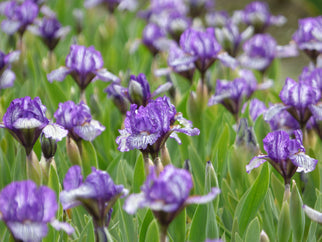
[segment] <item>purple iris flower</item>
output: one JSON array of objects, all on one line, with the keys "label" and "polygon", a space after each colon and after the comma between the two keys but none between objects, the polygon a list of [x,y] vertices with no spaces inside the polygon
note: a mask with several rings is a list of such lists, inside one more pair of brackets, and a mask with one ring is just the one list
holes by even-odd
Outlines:
[{"label": "purple iris flower", "polygon": [[178,12],[172,12],[167,16],[163,16],[165,17],[165,21],[167,21],[165,28],[167,33],[178,43],[179,43],[181,34],[188,28],[192,25],[192,20],[184,15],[183,15]]},{"label": "purple iris flower", "polygon": [[106,172],[92,168],[92,173],[87,176],[85,180],[83,180],[80,166],[72,166],[66,174],[63,182],[64,190],[60,194],[60,200],[64,210],[69,209],[81,205],[85,207],[87,211],[92,215],[95,227],[107,227],[111,213],[112,207],[119,197],[127,195],[128,191],[121,185],[115,185],[110,175]]},{"label": "purple iris flower", "polygon": [[29,96],[23,98],[19,98],[12,101],[3,117],[3,125],[0,127],[8,129],[11,134],[24,146],[27,155],[29,155],[34,145],[42,131],[49,123],[49,121],[46,117],[45,113],[47,108],[41,103],[40,97],[36,97],[32,100]]},{"label": "purple iris flower", "polygon": [[[278,46],[275,40],[271,35],[267,34],[257,34],[245,42],[243,46],[244,54],[240,58],[241,65],[247,68],[258,70],[264,72],[269,67],[271,63],[275,58],[290,57],[295,56],[298,54],[295,46],[291,44],[284,46]],[[265,43],[265,45],[262,44]]]},{"label": "purple iris flower", "polygon": [[67,35],[70,30],[70,26],[64,27],[62,27],[62,26],[55,16],[49,16],[37,21],[35,21],[35,25],[28,28],[28,30],[41,37],[43,41],[50,51],[54,50],[59,41]]},{"label": "purple iris flower", "polygon": [[101,55],[99,51],[95,50],[93,46],[88,47],[77,45],[72,45],[70,48],[70,52],[66,59],[65,66],[59,68],[53,71],[47,75],[48,80],[51,82],[55,80],[59,81],[63,81],[67,75],[71,75],[78,85],[82,91],[94,80],[99,79],[105,81],[112,81],[116,82],[119,81],[119,78],[106,70],[103,66],[103,60]]},{"label": "purple iris flower", "polygon": [[86,8],[90,8],[94,7],[98,5],[102,5],[106,7],[107,8],[109,12],[113,13],[122,0],[85,0],[84,5]]},{"label": "purple iris flower", "polygon": [[254,98],[250,100],[249,103],[245,103],[242,109],[242,113],[244,113],[246,109],[247,105],[249,105],[249,114],[253,122],[254,120],[254,123],[256,119],[262,114],[266,112],[267,108],[265,104],[261,101],[256,98]]},{"label": "purple iris flower", "polygon": [[4,13],[7,19],[3,20],[1,24],[1,27],[3,31],[9,35],[13,35],[16,31],[17,32],[22,36],[29,25],[31,25],[34,21],[38,15],[39,10],[38,5],[33,2],[30,0],[23,1],[23,3],[19,4],[18,1],[12,1],[8,2],[5,6]]},{"label": "purple iris flower", "polygon": [[305,173],[310,172],[314,170],[318,160],[312,158],[305,154],[305,149],[303,145],[303,138],[301,130],[295,130],[293,133],[295,137],[294,139],[290,138],[289,134],[285,131],[281,130],[282,131],[275,131],[268,134],[263,140],[264,148],[268,155],[259,155],[253,158],[250,162],[246,167],[246,171],[249,172],[253,169],[258,167],[263,163],[267,161],[282,175],[286,184],[290,184],[290,181],[295,172],[300,172],[304,171]]},{"label": "purple iris flower", "polygon": [[215,34],[218,41],[223,48],[223,49],[227,51],[228,54],[234,57],[236,56],[241,44],[246,40],[252,36],[253,32],[253,27],[249,27],[241,33],[240,34],[239,29],[237,25],[231,20],[230,20],[221,28],[215,28]]},{"label": "purple iris flower", "polygon": [[263,33],[266,29],[268,27],[271,25],[281,26],[282,25],[286,22],[286,18],[285,17],[280,15],[276,16],[271,15],[268,4],[264,2],[258,1],[254,1],[246,6],[244,10],[238,13],[240,15],[241,21],[248,25],[253,26],[255,31],[255,33]]},{"label": "purple iris flower", "polygon": [[308,83],[310,85],[319,89],[321,93],[322,91],[322,68],[313,68],[305,67],[302,72],[299,78],[299,81],[303,81]]},{"label": "purple iris flower", "polygon": [[7,88],[12,87],[15,79],[15,74],[14,72],[10,70],[11,66],[11,63],[19,59],[20,52],[18,51],[14,51],[10,53],[6,54],[0,51],[0,90],[3,89]]},{"label": "purple iris flower", "polygon": [[148,23],[145,27],[142,34],[142,42],[149,50],[154,57],[159,51],[166,50],[168,45],[169,40],[167,40],[165,32],[161,27],[155,23]]},{"label": "purple iris flower", "polygon": [[298,23],[298,29],[294,34],[292,38],[296,43],[298,45],[299,49],[303,50],[315,63],[317,58],[317,57],[321,52],[322,54],[322,16],[317,16],[319,17],[312,18],[312,17],[308,18],[300,19]]},{"label": "purple iris flower", "polygon": [[151,209],[161,225],[167,227],[179,212],[186,206],[190,204],[203,204],[211,201],[220,193],[220,189],[216,188],[212,188],[210,193],[204,196],[189,196],[193,185],[191,174],[186,169],[178,169],[171,165],[167,165],[162,172],[161,170],[159,176],[153,167],[150,168],[150,172],[145,182],[141,188],[141,193],[131,195],[126,199],[123,207],[126,212],[133,215],[137,210],[137,209],[147,207]]},{"label": "purple iris flower", "polygon": [[[120,136],[117,137],[116,142],[119,146],[118,149],[123,152],[135,149],[138,149],[145,153],[150,153],[153,158],[157,157],[160,150],[165,143],[168,137],[175,138],[179,144],[181,141],[176,132],[184,133],[190,136],[199,135],[200,130],[196,128],[192,128],[192,122],[182,117],[182,114],[177,112],[173,104],[171,104],[168,97],[164,96],[165,97],[160,97],[155,100],[151,100],[145,107],[141,105],[138,109],[136,104],[132,104],[129,111],[127,113],[124,122],[124,129],[119,130]],[[174,122],[178,121],[178,123]]]},{"label": "purple iris flower", "polygon": [[25,241],[29,242],[40,241],[48,234],[48,223],[52,225],[57,230],[63,230],[70,234],[74,233],[74,229],[68,224],[59,222],[55,217],[58,207],[55,192],[46,186],[42,186],[38,187],[32,180],[25,181],[13,182],[1,190],[0,197],[0,219],[2,219],[14,237],[15,241]]},{"label": "purple iris flower", "polygon": [[105,130],[105,127],[95,120],[91,116],[89,107],[82,101],[78,104],[76,104],[72,101],[68,101],[64,103],[60,103],[58,108],[54,115],[56,119],[56,123],[68,130],[68,135],[76,141],[82,140],[92,141]]},{"label": "purple iris flower", "polygon": [[213,64],[216,59],[220,59],[224,64],[230,67],[235,68],[237,64],[236,60],[228,55],[227,53],[221,53],[222,48],[215,38],[215,33],[213,28],[208,28],[204,31],[200,31],[190,28],[181,35],[180,40],[180,46],[182,49],[188,56],[174,61],[171,65],[175,66],[179,65],[192,63],[194,62],[197,68],[201,73],[205,73],[208,68]]},{"label": "purple iris flower", "polygon": [[312,109],[314,108],[321,111],[321,106],[316,105],[320,99],[321,93],[317,88],[304,81],[297,82],[290,78],[287,78],[284,86],[279,95],[281,99],[284,104],[277,104],[271,107],[267,112],[265,119],[268,121],[280,112],[286,110],[298,121],[299,125],[303,128],[306,124],[309,119],[312,115]]}]

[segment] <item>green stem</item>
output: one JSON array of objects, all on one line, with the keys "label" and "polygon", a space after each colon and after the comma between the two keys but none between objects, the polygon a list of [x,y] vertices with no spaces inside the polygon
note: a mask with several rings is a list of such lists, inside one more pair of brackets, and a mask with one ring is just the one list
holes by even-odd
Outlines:
[{"label": "green stem", "polygon": [[162,225],[160,225],[160,242],[166,242],[167,236],[167,232],[168,226]]}]

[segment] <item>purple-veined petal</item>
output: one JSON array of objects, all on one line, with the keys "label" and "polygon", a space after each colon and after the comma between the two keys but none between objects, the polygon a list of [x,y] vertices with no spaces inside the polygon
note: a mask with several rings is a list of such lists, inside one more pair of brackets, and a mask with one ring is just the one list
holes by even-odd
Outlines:
[{"label": "purple-veined petal", "polygon": [[13,86],[15,78],[15,73],[12,71],[8,69],[6,69],[0,76],[0,89],[3,89],[8,88]]},{"label": "purple-veined petal", "polygon": [[172,138],[173,138],[179,143],[177,144],[182,144],[182,142],[177,133],[176,132],[172,132],[169,137]]},{"label": "purple-veined petal", "polygon": [[319,223],[320,224],[322,224],[322,213],[306,205],[303,205],[303,209],[307,216],[312,220]]},{"label": "purple-veined petal", "polygon": [[74,233],[74,229],[70,224],[63,222],[59,222],[58,220],[54,220],[50,222],[51,226],[55,228],[55,230],[64,230],[67,234],[71,234]]},{"label": "purple-veined petal", "polygon": [[186,201],[185,202],[186,205],[191,204],[202,204],[207,203],[211,201],[216,198],[217,195],[221,192],[219,188],[214,187],[210,190],[212,191],[206,195],[202,196],[192,196],[188,197]]},{"label": "purple-veined petal", "polygon": [[51,123],[47,125],[42,131],[44,134],[46,138],[51,138],[56,141],[60,141],[65,137],[67,136],[68,132],[68,131],[61,126],[57,124],[53,123]]},{"label": "purple-veined petal", "polygon": [[93,140],[105,130],[105,127],[96,120],[91,120],[90,123],[86,123],[82,125],[74,127],[74,131],[77,135],[83,139],[88,141],[92,141]]},{"label": "purple-veined petal", "polygon": [[100,69],[96,71],[97,78],[103,81],[107,82],[111,81],[115,82],[119,82],[120,81],[119,77],[118,77],[105,69],[104,67],[104,69]]},{"label": "purple-veined petal", "polygon": [[154,97],[160,94],[169,90],[173,85],[172,83],[168,82],[164,84],[159,86],[152,94],[152,97]]},{"label": "purple-veined petal", "polygon": [[272,106],[264,113],[264,119],[267,123],[268,122],[274,118],[274,116],[287,109],[289,107],[282,104],[276,104]]},{"label": "purple-veined petal", "polygon": [[16,31],[17,32],[21,25],[21,23],[19,21],[9,20],[6,19],[1,22],[1,27],[2,31],[9,35],[13,35]]},{"label": "purple-veined petal", "polygon": [[313,116],[316,120],[321,121],[322,119],[322,104],[317,104],[319,105],[310,105],[309,108]]},{"label": "purple-veined petal", "polygon": [[304,153],[302,152],[300,152],[291,156],[290,155],[290,160],[292,161],[294,165],[298,166],[297,171],[298,172],[302,172],[302,171],[306,173],[310,172],[314,170],[318,161],[317,160],[310,157]]},{"label": "purple-veined petal", "polygon": [[118,150],[122,152],[125,152],[130,150],[128,146],[127,145],[127,139],[130,135],[130,133],[128,133],[125,129],[123,130],[118,130],[120,134],[121,135],[116,138],[116,142],[119,146],[118,145]]},{"label": "purple-veined petal", "polygon": [[126,141],[127,145],[130,149],[146,149],[147,147],[147,145],[152,145],[156,142],[159,137],[160,136],[156,133],[152,134],[144,133],[140,133],[135,135],[133,134],[128,137]]},{"label": "purple-veined petal", "polygon": [[277,46],[277,50],[276,57],[280,58],[293,57],[298,56],[298,51],[297,47],[295,43],[291,43],[291,44],[283,46]]},{"label": "purple-veined petal", "polygon": [[53,71],[47,75],[47,78],[49,82],[58,81],[63,81],[66,77],[71,71],[69,68],[65,67],[59,67],[59,68]]},{"label": "purple-veined petal", "polygon": [[67,191],[77,188],[82,184],[83,180],[82,173],[81,175],[81,170],[80,166],[75,165],[70,168],[66,174],[63,182],[64,190]]},{"label": "purple-veined petal", "polygon": [[144,194],[142,193],[138,193],[140,194],[132,194],[126,199],[124,203],[123,208],[126,212],[130,214],[134,214],[137,210],[138,209],[142,207],[146,204],[146,199]]},{"label": "purple-veined petal", "polygon": [[93,187],[93,186],[82,183],[79,187],[68,191],[64,190],[60,193],[60,201],[62,205],[64,210],[80,205],[82,204],[78,198],[80,197],[84,199],[93,197],[94,193],[95,195],[95,190]]},{"label": "purple-veined petal", "polygon": [[31,222],[26,221],[25,223],[17,222],[7,222],[7,225],[14,236],[17,239],[28,242],[37,242],[42,240],[42,238],[46,236],[48,232],[48,229],[47,224],[43,223]]},{"label": "purple-veined petal", "polygon": [[262,164],[268,160],[265,160],[269,158],[268,155],[258,155],[251,159],[251,160],[247,166],[246,164],[246,172],[248,173],[253,169],[258,167]]}]

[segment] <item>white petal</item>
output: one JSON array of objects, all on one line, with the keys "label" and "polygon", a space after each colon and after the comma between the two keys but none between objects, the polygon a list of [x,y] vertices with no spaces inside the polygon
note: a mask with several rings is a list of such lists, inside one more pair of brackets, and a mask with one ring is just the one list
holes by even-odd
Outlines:
[{"label": "white petal", "polygon": [[47,78],[49,82],[53,82],[54,80],[59,81],[63,81],[70,72],[70,69],[66,67],[59,67],[59,68],[53,71],[47,75]]},{"label": "white petal", "polygon": [[207,203],[211,201],[216,198],[217,195],[221,192],[219,188],[214,187],[210,190],[212,191],[206,195],[202,196],[192,196],[188,197],[188,198],[185,202],[185,204],[202,204]]},{"label": "white petal", "polygon": [[19,60],[20,52],[21,51],[14,51],[10,53],[6,56],[6,61],[9,63],[15,62],[15,61]]},{"label": "white petal", "polygon": [[2,74],[0,77],[0,89],[4,89],[7,88],[12,87],[15,79],[15,73],[8,69],[6,69]]},{"label": "white petal", "polygon": [[96,120],[91,120],[91,122],[90,123],[86,123],[80,126],[78,126],[74,128],[74,132],[83,139],[88,141],[92,141],[93,140],[105,130],[105,127],[102,125]]},{"label": "white petal", "polygon": [[224,65],[233,69],[236,69],[238,65],[238,61],[227,53],[225,52],[221,52],[223,53],[219,53],[217,57]]},{"label": "white petal", "polygon": [[322,224],[322,213],[317,211],[306,205],[303,205],[304,212],[305,212],[308,217],[312,220],[321,224]]},{"label": "white petal", "polygon": [[64,210],[80,205],[81,203],[79,200],[79,198],[88,198],[94,195],[95,195],[95,191],[92,186],[89,186],[85,184],[82,184],[82,185],[75,189],[70,190],[66,191],[65,190],[60,193],[60,201],[62,205]]},{"label": "white petal", "polygon": [[70,224],[62,222],[60,222],[57,220],[53,220],[50,224],[57,230],[64,230],[67,234],[71,234],[74,233],[74,229]]},{"label": "white petal", "polygon": [[1,24],[1,27],[2,31],[9,35],[13,35],[16,31],[17,32],[20,27],[20,23],[18,21],[8,20],[3,20]]},{"label": "white petal", "polygon": [[143,193],[138,193],[140,194],[133,194],[131,195],[125,200],[123,208],[126,212],[130,214],[134,214],[137,210],[138,208],[142,208],[146,203],[146,199]]},{"label": "white petal", "polygon": [[47,224],[45,223],[29,222],[27,221],[23,223],[19,222],[7,222],[7,224],[9,228],[13,234],[15,238],[20,240],[27,241],[36,241],[34,242],[40,241],[47,235],[48,229]]},{"label": "white petal", "polygon": [[173,85],[172,83],[168,82],[164,84],[159,86],[152,94],[152,97],[154,97],[160,94],[169,90]]},{"label": "white petal", "polygon": [[42,132],[43,132],[46,138],[51,138],[55,140],[56,141],[60,141],[65,137],[67,136],[68,132],[68,131],[63,128],[63,127],[59,125],[54,123],[50,123],[44,128]]},{"label": "white petal", "polygon": [[13,124],[14,128],[19,129],[29,129],[36,128],[42,125],[42,122],[34,118],[20,118]]},{"label": "white petal", "polygon": [[119,77],[118,77],[105,69],[101,69],[96,72],[97,78],[103,81],[107,82],[109,81],[118,82],[120,81]]},{"label": "white petal", "polygon": [[264,159],[269,157],[266,155],[258,155],[251,159],[251,160],[247,166],[246,164],[246,172],[248,173],[253,169],[258,167],[265,162],[266,162],[266,159]]}]

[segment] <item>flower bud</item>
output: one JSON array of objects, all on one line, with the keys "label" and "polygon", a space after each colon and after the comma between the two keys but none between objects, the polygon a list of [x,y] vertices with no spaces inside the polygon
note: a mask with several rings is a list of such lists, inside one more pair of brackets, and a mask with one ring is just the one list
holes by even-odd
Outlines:
[{"label": "flower bud", "polygon": [[47,160],[51,158],[55,155],[57,149],[57,145],[56,141],[51,138],[46,138],[44,134],[42,132],[40,140],[42,152],[44,156]]}]

